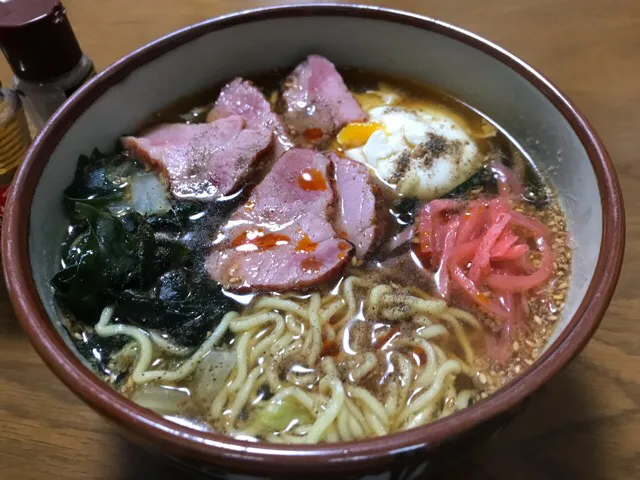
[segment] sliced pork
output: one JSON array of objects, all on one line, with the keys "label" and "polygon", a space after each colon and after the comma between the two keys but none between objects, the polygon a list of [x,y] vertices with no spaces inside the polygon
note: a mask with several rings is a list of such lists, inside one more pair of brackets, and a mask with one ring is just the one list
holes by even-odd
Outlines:
[{"label": "sliced pork", "polygon": [[242,116],[232,115],[206,124],[165,124],[157,126],[138,137],[129,136],[121,139],[123,147],[133,153],[136,158],[161,171],[169,180],[171,191],[177,198],[194,198],[209,200],[231,193],[242,185],[252,172],[257,161],[272,145],[272,135],[269,129],[260,125],[254,125],[252,129]]},{"label": "sliced pork", "polygon": [[236,78],[222,89],[213,109],[207,115],[208,122],[238,114],[246,121],[249,128],[267,128],[275,134],[275,154],[277,159],[286,150],[293,146],[278,115],[273,111],[270,103],[263,94],[252,82],[240,78]]},{"label": "sliced pork", "polygon": [[349,91],[340,75],[333,64],[325,58],[317,55],[311,55],[292,72],[285,82],[285,88],[283,94],[286,110],[284,114],[284,120],[291,134],[299,144],[313,144],[325,139],[335,133],[347,123],[366,120],[366,115]]},{"label": "sliced pork", "polygon": [[303,290],[330,280],[340,274],[351,254],[353,247],[337,235],[328,218],[335,200],[330,181],[332,164],[324,155],[309,149],[291,149],[277,161],[261,183],[256,187],[245,205],[236,210],[226,225],[221,230],[206,263],[207,270],[212,278],[232,291],[280,291]]},{"label": "sliced pork", "polygon": [[355,253],[358,258],[364,257],[372,248],[376,241],[378,234],[376,207],[376,198],[374,192],[374,187],[367,167],[358,162],[330,153],[329,157],[334,164],[334,176],[337,201],[335,210],[334,225],[339,234],[345,238],[355,246]]}]

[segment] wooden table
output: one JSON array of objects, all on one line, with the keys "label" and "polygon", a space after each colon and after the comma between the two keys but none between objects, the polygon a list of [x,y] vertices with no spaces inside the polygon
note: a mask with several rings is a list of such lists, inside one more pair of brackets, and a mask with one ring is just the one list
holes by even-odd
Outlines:
[{"label": "wooden table", "polygon": [[[474,0],[387,0],[374,3],[410,10],[454,23],[495,41],[545,73],[577,103],[603,137],[616,164],[625,194],[628,220],[628,244],[625,266],[615,298],[600,329],[584,352],[536,397],[529,409],[504,432],[460,464],[460,471],[453,476],[466,479],[640,479],[640,299],[637,294],[640,281],[640,0],[494,0],[490,2]],[[34,352],[15,321],[5,290],[0,293],[0,479],[174,479],[185,477],[127,441],[62,386]],[[64,0],[80,43],[100,70],[129,51],[179,27],[234,10],[283,2],[240,0]],[[9,71],[4,63],[0,67],[0,79],[9,84]]]}]

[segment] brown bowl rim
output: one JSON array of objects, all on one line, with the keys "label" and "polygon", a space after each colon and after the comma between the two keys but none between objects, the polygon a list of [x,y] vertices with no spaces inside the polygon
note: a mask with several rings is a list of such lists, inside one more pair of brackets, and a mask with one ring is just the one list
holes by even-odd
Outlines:
[{"label": "brown bowl rim", "polygon": [[[398,10],[359,5],[313,4],[268,7],[234,13],[215,18],[178,30],[148,44],[117,61],[80,89],[50,120],[32,145],[14,181],[7,204],[2,234],[3,269],[11,301],[21,325],[40,356],[56,375],[78,396],[98,412],[126,430],[141,442],[154,444],[172,455],[198,460],[235,471],[279,473],[311,473],[321,466],[324,472],[349,472],[365,469],[370,471],[387,468],[396,454],[422,449],[423,453],[444,442],[512,409],[543,385],[581,351],[598,326],[612,297],[620,272],[624,252],[625,226],[622,194],[613,164],[603,144],[588,122],[568,98],[548,80],[523,61],[481,37],[441,21]],[[150,411],[137,406],[113,390],[80,362],[63,341],[45,312],[32,278],[28,247],[28,221],[32,199],[40,176],[54,148],[81,113],[107,90],[124,79],[138,67],[206,33],[242,24],[278,18],[315,16],[349,16],[393,22],[445,35],[492,56],[522,76],[549,99],[568,121],[586,149],[597,177],[603,211],[603,239],[594,275],[587,292],[576,313],[559,337],[525,373],[487,399],[449,417],[419,428],[382,437],[354,442],[305,446],[252,443],[217,434],[201,432],[169,421]]]}]

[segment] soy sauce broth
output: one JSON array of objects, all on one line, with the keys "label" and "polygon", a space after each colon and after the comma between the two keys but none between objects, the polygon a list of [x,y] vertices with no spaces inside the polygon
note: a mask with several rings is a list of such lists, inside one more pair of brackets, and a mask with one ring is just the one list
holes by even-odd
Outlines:
[{"label": "soy sauce broth", "polygon": [[[341,71],[347,85],[361,105],[365,108],[381,104],[380,99],[374,92],[387,92],[398,96],[397,106],[425,109],[435,117],[446,116],[459,123],[476,142],[481,153],[489,161],[497,161],[512,169],[524,182],[524,191],[517,210],[540,220],[549,227],[556,259],[554,279],[528,302],[527,336],[514,341],[510,348],[508,361],[498,365],[486,357],[486,334],[491,334],[495,322],[464,298],[453,295],[449,304],[474,314],[487,326],[485,331],[471,332],[469,339],[478,359],[473,366],[478,374],[473,378],[463,377],[461,388],[472,386],[478,389],[478,399],[483,398],[512,379],[536,360],[560,316],[570,277],[571,250],[569,245],[564,214],[559,206],[556,193],[525,152],[508,134],[508,126],[500,126],[468,105],[432,87],[393,77],[354,70]],[[405,288],[418,287],[428,294],[433,294],[433,277],[424,268],[415,253],[415,246],[409,245],[401,251],[391,254],[379,250],[363,262],[354,261],[338,282],[317,289],[326,297],[336,293],[344,279],[352,275],[360,275],[379,283],[387,283]],[[68,327],[81,353],[92,360],[105,379],[126,395],[134,397],[138,390],[127,376],[134,365],[135,351],[122,353],[126,343],[121,340],[98,338],[90,327],[80,325],[70,317]],[[208,206],[201,205],[193,215],[194,220],[176,233],[177,237],[192,243],[191,254],[195,263],[202,261],[219,225],[223,223],[235,207],[242,204],[255,182],[232,197]],[[141,129],[163,122],[203,123],[219,91],[218,87],[178,101],[152,116]],[[192,400],[198,387],[198,375],[177,382],[156,382],[170,389],[178,389],[190,399],[183,411],[170,415],[174,420],[193,425],[197,428],[225,430],[224,426],[211,419],[207,406]],[[361,294],[355,320],[348,330],[351,340],[365,346],[362,350],[378,354],[377,333],[401,334],[405,327],[367,317]],[[381,202],[390,214],[386,225],[388,237],[412,227],[420,201],[396,196],[393,191],[381,188]],[[497,195],[496,179],[490,168],[485,167],[444,197],[448,198],[469,199]],[[252,79],[262,90],[278,113],[283,107],[278,93],[286,71],[274,71]],[[382,363],[375,372],[356,384],[378,396],[383,395],[386,371],[393,369],[390,363]],[[221,290],[235,310],[242,311],[256,304],[255,294],[238,295]],[[180,359],[155,348],[153,368],[173,368],[180,364]],[[437,346],[453,358],[464,358],[464,352],[451,336],[437,342]],[[349,357],[349,347],[339,339],[322,347],[331,355]],[[222,348],[234,349],[239,339],[229,334],[222,340]],[[301,302],[308,300],[309,293],[281,296]],[[256,402],[269,399],[275,393],[266,389],[257,398]],[[291,361],[289,367],[278,373],[284,378],[297,363]],[[417,367],[425,361],[420,353],[414,354]],[[115,322],[128,323],[127,317],[119,317]],[[250,418],[251,412],[243,411],[242,415]],[[334,144],[328,143],[321,148],[329,148]]]}]

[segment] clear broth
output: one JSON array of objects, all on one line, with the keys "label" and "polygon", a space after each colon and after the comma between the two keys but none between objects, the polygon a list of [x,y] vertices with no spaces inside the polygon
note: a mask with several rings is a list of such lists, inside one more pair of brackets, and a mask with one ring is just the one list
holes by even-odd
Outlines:
[{"label": "clear broth", "polygon": [[[521,147],[511,141],[502,128],[466,104],[436,89],[401,79],[358,71],[344,71],[344,79],[362,105],[374,105],[380,100],[371,92],[382,89],[389,89],[401,95],[400,105],[408,108],[419,106],[436,116],[444,115],[457,121],[477,143],[482,154],[500,161],[517,172],[526,180],[525,191],[519,207],[524,212],[537,218],[550,227],[553,247],[557,258],[553,281],[529,301],[528,335],[513,342],[507,363],[497,364],[488,359],[485,350],[485,331],[469,332],[469,341],[475,353],[472,375],[460,376],[458,389],[473,388],[477,392],[472,400],[479,400],[505,384],[533,363],[542,350],[560,315],[570,276],[571,251],[568,245],[565,219],[552,187],[535,167]],[[433,276],[423,269],[409,248],[395,256],[374,255],[363,263],[350,265],[340,282],[320,289],[325,298],[331,299],[345,278],[354,275],[369,279],[370,285],[381,284],[395,285],[406,293],[414,285],[420,285],[428,295],[433,289]],[[335,357],[338,370],[356,368],[348,365],[354,355],[350,353],[353,344],[359,345],[358,352],[382,356],[378,338],[415,335],[415,326],[382,321],[367,314],[363,303],[367,293],[366,288],[356,296],[358,304],[357,313],[346,330],[350,344],[345,344],[341,339],[324,341],[323,354]],[[90,327],[85,327],[69,319],[68,326],[81,352],[92,360],[106,380],[127,396],[134,396],[137,389],[129,377],[128,370],[132,368],[134,355],[122,355],[114,362],[114,356],[123,346],[123,342],[107,341],[96,336]],[[250,185],[234,197],[202,208],[200,214],[194,212],[192,224],[184,226],[180,235],[185,242],[207,244],[212,234],[234,207],[241,204],[250,189]],[[201,378],[193,376],[179,382],[155,382],[185,392],[193,401],[186,402],[183,411],[167,416],[200,429],[212,428],[232,434],[221,420],[211,418],[209,407],[194,400],[192,392],[196,391]],[[180,101],[153,116],[146,126],[162,122],[198,123],[203,121],[217,94],[216,89]],[[363,388],[379,399],[385,398],[385,390],[397,365],[383,359],[374,370],[353,384]],[[454,198],[474,198],[481,195],[495,195],[496,185],[492,174],[486,168],[446,196]],[[400,232],[414,221],[409,199],[393,199],[393,192],[386,191],[384,200],[390,213],[390,232]],[[276,93],[283,75],[278,71],[253,79],[279,109]],[[465,353],[452,335],[433,341],[449,358],[463,358]],[[156,348],[152,364],[154,369],[173,369],[182,361]],[[276,373],[283,380],[310,367],[294,357]],[[255,295],[237,295],[223,292],[235,302],[237,310],[250,310],[258,300]],[[466,301],[454,297],[450,305],[464,309],[490,324],[491,320]],[[275,393],[263,386],[253,400],[254,405],[271,397]],[[221,348],[235,349],[239,336],[225,335]],[[424,360],[424,352],[409,353],[418,368]],[[244,410],[240,413],[248,423],[252,417],[252,412]],[[308,294],[292,298],[304,303],[310,298]],[[260,440],[266,438],[257,433],[243,437]],[[445,409],[449,400],[445,399],[439,408]],[[128,323],[126,318],[117,318],[116,322]],[[198,253],[200,259],[206,253],[206,249]]]}]

